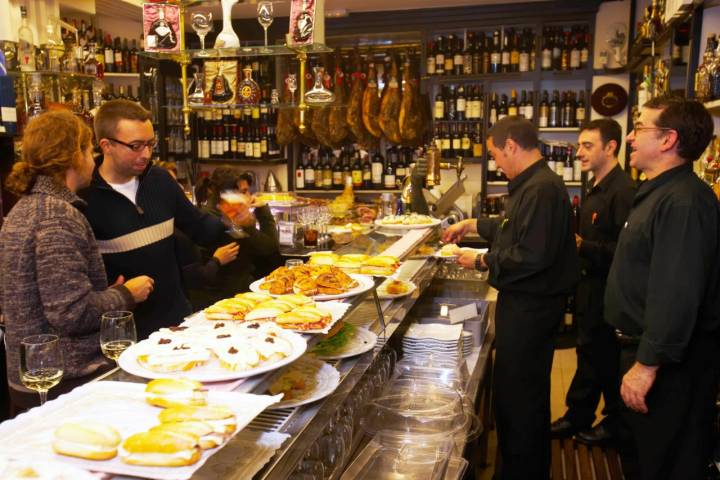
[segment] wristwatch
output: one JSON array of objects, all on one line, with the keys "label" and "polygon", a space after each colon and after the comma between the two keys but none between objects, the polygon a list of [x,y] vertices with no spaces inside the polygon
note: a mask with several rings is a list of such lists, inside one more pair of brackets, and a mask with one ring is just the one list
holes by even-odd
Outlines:
[{"label": "wristwatch", "polygon": [[488,270],[488,267],[484,265],[484,259],[485,253],[484,253],[477,255],[475,259],[475,269],[479,271],[483,272]]}]

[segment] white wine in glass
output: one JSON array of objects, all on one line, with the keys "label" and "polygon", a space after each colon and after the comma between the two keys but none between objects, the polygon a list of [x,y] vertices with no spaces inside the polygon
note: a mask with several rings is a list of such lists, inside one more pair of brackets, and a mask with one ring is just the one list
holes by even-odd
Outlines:
[{"label": "white wine in glass", "polygon": [[22,383],[26,387],[39,393],[41,406],[47,401],[47,391],[57,385],[63,377],[64,367],[63,355],[58,336],[50,334],[39,334],[23,338],[20,347],[20,375]]},{"label": "white wine in glass", "polygon": [[137,341],[136,329],[132,312],[126,311],[111,311],[103,314],[101,318],[100,337],[100,343],[101,349],[104,355],[116,363],[123,352]]}]

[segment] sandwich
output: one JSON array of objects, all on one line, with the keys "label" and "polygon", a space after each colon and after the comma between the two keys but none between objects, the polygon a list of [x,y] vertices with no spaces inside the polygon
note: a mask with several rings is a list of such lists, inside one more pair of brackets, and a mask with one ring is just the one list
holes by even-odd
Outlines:
[{"label": "sandwich", "polygon": [[146,400],[149,404],[161,407],[169,407],[187,405],[201,406],[206,404],[206,392],[203,388],[202,383],[192,380],[182,378],[174,379],[165,378],[150,381],[146,386]]},{"label": "sandwich", "polygon": [[275,379],[269,387],[267,392],[272,395],[283,394],[283,401],[301,398],[307,394],[305,393],[315,388],[317,382],[313,375],[305,375],[302,371],[295,369],[290,369]]},{"label": "sandwich", "polygon": [[212,427],[214,432],[219,433],[224,435],[233,433],[237,426],[235,414],[229,408],[222,406],[201,406],[197,407],[191,406],[183,406],[181,407],[171,407],[160,412],[159,419],[161,423],[168,423],[190,421],[200,421],[208,424]]},{"label": "sandwich", "polygon": [[289,294],[285,295],[282,295],[275,300],[279,300],[289,302],[297,306],[305,306],[314,304],[314,301],[309,297],[305,295],[299,294]]},{"label": "sandwich", "polygon": [[337,262],[340,256],[334,253],[328,252],[320,252],[311,255],[308,264],[313,265],[332,265]]},{"label": "sandwich", "polygon": [[272,296],[267,294],[262,293],[250,292],[246,292],[235,295],[235,298],[240,298],[250,300],[259,303],[272,299]]},{"label": "sandwich", "polygon": [[125,452],[122,458],[123,462],[134,465],[171,467],[192,465],[200,459],[201,451],[198,445],[198,438],[194,435],[174,433],[162,431],[149,431],[132,435],[126,439],[123,445]]},{"label": "sandwich", "polygon": [[261,360],[273,362],[281,360],[292,354],[293,348],[292,344],[286,339],[281,337],[274,332],[268,332],[267,334],[251,338],[249,342],[261,357]]},{"label": "sandwich", "polygon": [[328,356],[336,354],[346,346],[355,335],[356,330],[354,325],[341,321],[333,325],[331,329],[323,340],[319,341],[310,352],[320,356]]},{"label": "sandwich", "polygon": [[212,346],[212,350],[223,368],[233,371],[240,371],[252,369],[257,367],[261,360],[258,351],[250,346],[246,341],[223,341]]},{"label": "sandwich", "polygon": [[107,460],[113,458],[117,455],[117,448],[121,441],[121,436],[112,426],[100,423],[84,422],[82,423],[66,423],[57,428],[54,433],[54,438],[52,446],[54,451],[59,454],[92,460]]},{"label": "sandwich", "polygon": [[396,271],[399,266],[399,261],[396,257],[390,256],[382,255],[380,256],[376,256],[366,260],[361,268],[360,273],[364,274],[384,276],[391,275]]},{"label": "sandwich", "polygon": [[304,331],[309,330],[321,330],[332,321],[332,317],[330,313],[324,310],[319,309],[315,307],[305,306],[307,307],[299,307],[291,311],[275,317],[275,323],[286,329],[300,330]]},{"label": "sandwich", "polygon": [[[178,343],[174,342],[170,339],[159,339],[157,344],[152,345],[148,345],[143,353],[138,355],[137,360],[140,365],[150,370],[163,373],[189,370],[208,361],[210,357],[208,350],[203,346],[199,346],[188,343]],[[163,340],[167,340],[167,343],[163,344]]]},{"label": "sandwich", "polygon": [[209,449],[219,446],[224,440],[224,436],[215,432],[212,426],[207,423],[199,421],[185,421],[181,422],[163,423],[152,428],[150,432],[158,431],[183,436],[191,435],[197,437],[197,442],[201,449]]},{"label": "sandwich", "polygon": [[405,282],[398,280],[392,280],[386,284],[384,288],[387,293],[391,295],[395,295],[404,294],[408,292],[408,286]]}]

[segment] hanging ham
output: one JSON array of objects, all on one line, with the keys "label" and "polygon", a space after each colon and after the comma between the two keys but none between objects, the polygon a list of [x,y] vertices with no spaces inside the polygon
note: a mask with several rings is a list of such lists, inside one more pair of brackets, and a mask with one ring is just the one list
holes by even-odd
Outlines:
[{"label": "hanging ham", "polygon": [[334,78],[335,83],[334,92],[336,99],[336,105],[330,107],[330,112],[328,120],[328,136],[330,143],[333,148],[339,148],[349,133],[349,128],[347,122],[347,108],[344,104],[346,98],[345,91],[345,77],[338,58]]},{"label": "hanging ham", "polygon": [[403,76],[404,84],[399,119],[400,134],[405,143],[411,145],[418,145],[422,140],[422,134],[424,130],[420,101],[420,95],[418,89],[418,83],[416,79],[411,78],[409,58],[405,60]]},{"label": "hanging ham", "polygon": [[379,138],[383,135],[379,124],[380,104],[380,99],[378,89],[377,74],[373,63],[370,63],[368,74],[368,84],[363,94],[362,103],[362,117],[363,123],[366,128],[374,137]]},{"label": "hanging ham", "polygon": [[399,144],[403,141],[400,132],[399,122],[402,99],[398,77],[398,70],[396,62],[393,61],[390,71],[389,79],[381,102],[379,120],[379,125],[386,138],[393,143]]}]

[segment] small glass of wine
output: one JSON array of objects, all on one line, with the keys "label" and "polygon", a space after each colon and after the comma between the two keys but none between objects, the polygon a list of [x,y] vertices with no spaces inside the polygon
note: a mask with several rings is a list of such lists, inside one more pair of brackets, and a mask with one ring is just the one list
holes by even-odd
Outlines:
[{"label": "small glass of wine", "polygon": [[39,334],[26,337],[22,339],[20,349],[20,375],[22,383],[26,387],[39,393],[41,406],[46,402],[48,390],[56,385],[61,381],[64,370],[64,364],[63,355],[58,336],[50,334]]},{"label": "small glass of wine", "polygon": [[100,337],[100,341],[101,349],[104,355],[117,363],[119,358],[123,352],[137,341],[136,331],[133,313],[128,311],[111,311],[105,313],[101,316]]},{"label": "small glass of wine", "polygon": [[257,15],[258,21],[264,30],[264,49],[261,50],[262,53],[270,53],[271,51],[268,47],[267,31],[269,27],[274,21],[273,9],[273,5],[271,1],[260,1],[257,5]]}]

